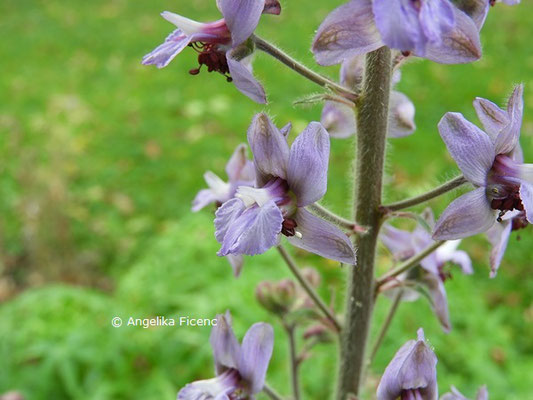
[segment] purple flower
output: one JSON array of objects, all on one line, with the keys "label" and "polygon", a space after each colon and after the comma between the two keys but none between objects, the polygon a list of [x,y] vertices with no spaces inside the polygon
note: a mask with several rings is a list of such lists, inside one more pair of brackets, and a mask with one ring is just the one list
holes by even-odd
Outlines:
[{"label": "purple flower", "polygon": [[[460,393],[453,385],[451,388],[451,392],[445,394],[440,397],[440,400],[469,400],[465,396]],[[482,386],[478,391],[475,400],[488,400],[488,392],[486,386]]]},{"label": "purple flower", "polygon": [[255,116],[248,130],[248,140],[254,156],[254,164],[256,171],[256,187],[240,186],[234,198],[226,202],[217,210],[215,220],[216,238],[222,246],[217,255],[240,254],[253,255],[262,253],[278,243],[281,232],[294,245],[322,256],[350,264],[355,264],[355,252],[349,238],[339,229],[308,212],[304,207],[317,201],[323,197],[327,188],[327,174],[329,155],[329,135],[319,122],[312,122],[295,140],[290,149],[287,140],[287,132],[280,131],[264,113]]},{"label": "purple flower", "polygon": [[[389,127],[388,136],[392,138],[404,137],[413,133],[416,128],[414,120],[415,110],[414,105],[408,97],[402,93],[393,90],[390,95],[389,114]],[[321,117],[321,122],[332,137],[341,138],[346,138],[355,134],[357,130],[355,115],[353,108],[345,104],[332,101],[327,101],[324,106]],[[364,61],[364,57],[359,55],[346,60],[341,64],[340,79],[341,84],[357,92],[361,92],[362,88],[362,82],[365,68]],[[400,71],[397,69],[393,75],[393,84],[399,83],[400,78]]]},{"label": "purple flower", "polygon": [[523,110],[523,88],[521,84],[514,89],[506,110],[502,110],[488,100],[477,98],[474,102],[475,109],[485,129],[483,131],[465,119],[460,113],[447,113],[439,123],[439,131],[449,151],[466,178],[474,185],[475,189],[461,196],[450,204],[438,220],[433,236],[436,239],[457,239],[488,231],[497,222],[502,223],[507,212],[512,219],[499,241],[490,240],[499,243],[499,249],[495,249],[492,258],[492,269],[494,274],[501,259],[508,237],[509,229],[521,227],[533,222],[533,164],[523,164],[522,150],[519,145],[519,140]]},{"label": "purple flower", "polygon": [[399,398],[407,400],[437,400],[438,392],[436,370],[437,358],[426,342],[422,327],[417,332],[418,336],[417,340],[411,340],[404,344],[397,352],[392,360],[386,368],[377,389],[377,400],[395,400]]},{"label": "purple flower", "polygon": [[[406,274],[400,275],[397,280],[383,285],[383,290],[395,289],[399,287],[402,291],[402,301],[413,301],[419,298],[419,292],[408,288],[421,286],[428,295],[435,313],[439,320],[443,329],[447,332],[451,329],[446,293],[444,285],[445,280],[450,277],[449,272],[445,271],[444,267],[449,262],[459,265],[465,274],[473,274],[472,263],[467,253],[457,249],[460,240],[447,242],[420,262],[420,267],[410,271]],[[413,232],[404,231],[385,224],[381,234],[381,241],[391,252],[396,261],[404,261],[419,253],[434,242],[426,229],[419,223]],[[421,217],[431,230],[434,224],[434,217],[430,209],[426,209]]]},{"label": "purple flower", "polygon": [[451,64],[473,62],[481,57],[481,50],[478,27],[472,18],[446,0],[352,0],[329,13],[319,28],[314,40],[312,49],[319,65],[333,65],[356,55],[365,54],[385,45],[403,52],[426,58],[440,63]]},{"label": "purple flower", "polygon": [[[193,201],[192,211],[197,212],[209,204],[214,203],[217,208],[235,195],[236,190],[238,186],[253,186],[255,179],[255,172],[252,161],[246,158],[247,146],[241,143],[235,150],[227,164],[225,169],[228,177],[228,182],[224,181],[211,171],[207,171],[203,176],[209,188],[200,190]],[[243,264],[243,257],[239,255],[228,254],[226,257],[232,268],[236,277],[239,277]]]},{"label": "purple flower", "polygon": [[218,206],[233,197],[238,186],[253,186],[255,179],[255,172],[252,161],[246,158],[247,146],[241,143],[235,150],[227,164],[225,169],[228,177],[228,182],[224,181],[211,171],[207,171],[204,175],[204,179],[209,188],[200,190],[193,201],[192,211],[197,212],[209,204],[215,203]]},{"label": "purple flower", "polygon": [[175,56],[188,46],[197,51],[199,67],[189,71],[193,75],[197,75],[204,64],[210,72],[216,71],[225,76],[229,82],[233,81],[238,90],[258,103],[267,103],[263,87],[253,76],[249,57],[252,51],[246,43],[247,39],[251,36],[257,26],[262,13],[279,14],[281,10],[278,0],[217,0],[217,5],[223,16],[223,19],[208,23],[201,23],[173,13],[166,11],[161,14],[165,19],[178,27],[166,38],[165,42],[144,57],[142,63],[146,65],[154,64],[159,68],[166,67]]},{"label": "purple flower", "polygon": [[213,350],[216,378],[198,381],[188,384],[178,392],[178,400],[241,399],[253,399],[253,395],[261,391],[263,387],[266,373],[273,349],[274,336],[272,327],[265,323],[257,323],[251,326],[240,345],[233,332],[231,325],[231,317],[228,311],[225,315],[217,315],[217,324],[213,327],[210,338],[210,343]]}]

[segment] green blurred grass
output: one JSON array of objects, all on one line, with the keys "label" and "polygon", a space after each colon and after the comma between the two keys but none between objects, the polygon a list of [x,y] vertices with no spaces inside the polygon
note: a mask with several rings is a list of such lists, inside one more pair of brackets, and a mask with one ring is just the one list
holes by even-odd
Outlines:
[{"label": "green blurred grass", "polygon": [[[32,399],[137,399],[174,398],[178,388],[190,380],[209,377],[212,370],[207,328],[113,329],[109,323],[112,316],[188,315],[208,318],[228,308],[233,312],[237,335],[241,337],[251,323],[261,320],[276,322],[258,307],[253,298],[254,285],[262,279],[277,279],[288,275],[275,252],[248,259],[242,277],[235,281],[225,260],[217,258],[210,212],[191,215],[188,207],[197,190],[203,187],[202,172],[209,169],[222,174],[226,159],[237,144],[243,141],[253,113],[266,109],[280,125],[292,120],[296,132],[320,116],[320,107],[292,108],[293,101],[318,89],[259,53],[253,66],[266,87],[271,102],[267,108],[253,104],[217,75],[189,76],[186,71],[196,65],[193,52],[185,52],[163,70],[141,66],[139,60],[168,34],[172,27],[157,15],[166,8],[200,20],[218,19],[214,2],[203,0],[184,4],[167,1],[57,1],[4,0],[0,4],[1,63],[0,71],[0,268],[5,298],[26,287],[31,288],[0,305],[0,392],[18,388]],[[373,383],[398,347],[422,325],[439,358],[439,384],[443,393],[452,383],[471,396],[479,384],[488,384],[491,398],[520,399],[532,397],[527,373],[533,369],[533,287],[530,276],[533,236],[530,230],[512,238],[497,280],[488,280],[487,243],[482,237],[463,241],[476,263],[476,275],[468,277],[457,275],[447,285],[453,329],[449,335],[443,334],[425,302],[403,304],[373,367]],[[412,137],[390,142],[387,162],[388,200],[396,200],[430,188],[457,172],[435,128],[445,111],[459,111],[475,122],[471,101],[478,95],[502,103],[515,82],[526,83],[522,145],[528,160],[533,159],[533,57],[530,44],[532,3],[511,8],[500,5],[493,9],[483,30],[484,60],[468,66],[444,66],[422,61],[406,65],[399,87],[417,104],[417,131]],[[310,41],[321,20],[339,1],[316,4],[295,0],[284,3],[282,17],[265,16],[258,32],[287,50],[311,66]],[[333,141],[329,186],[325,202],[338,212],[349,211],[351,173],[349,168],[353,142]],[[323,344],[302,369],[304,388],[311,398],[327,398],[335,376],[336,346]],[[302,264],[316,265],[324,274],[323,295],[329,296],[329,287],[335,288],[340,306],[344,272],[335,265],[304,253]],[[275,351],[268,379],[286,393],[286,348],[281,331],[277,330]],[[388,309],[388,299],[378,300],[376,328]],[[432,203],[438,214],[452,198],[452,194]],[[324,70],[335,77],[337,67]],[[382,270],[388,265],[384,254]]]}]

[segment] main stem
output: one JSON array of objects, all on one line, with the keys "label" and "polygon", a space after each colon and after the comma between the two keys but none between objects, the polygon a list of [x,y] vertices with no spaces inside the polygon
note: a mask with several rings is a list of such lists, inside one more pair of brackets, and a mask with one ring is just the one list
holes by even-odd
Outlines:
[{"label": "main stem", "polygon": [[382,180],[385,154],[390,86],[391,64],[390,48],[383,47],[367,55],[363,96],[359,104],[355,170],[355,220],[360,224],[369,228],[367,235],[356,235],[353,242],[358,250],[358,261],[355,267],[350,267],[346,300],[345,322],[341,341],[339,378],[337,399],[346,400],[350,395],[358,397],[365,366],[365,354],[374,298],[374,267],[377,238],[382,216],[380,209],[382,190]]}]

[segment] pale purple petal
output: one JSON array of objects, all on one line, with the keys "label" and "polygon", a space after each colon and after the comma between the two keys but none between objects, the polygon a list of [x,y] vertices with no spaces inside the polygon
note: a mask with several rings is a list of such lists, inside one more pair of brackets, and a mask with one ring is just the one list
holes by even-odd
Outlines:
[{"label": "pale purple petal", "polygon": [[[412,237],[413,249],[415,254],[420,253],[433,243],[431,236],[428,232],[425,227],[421,226],[419,223],[413,233]],[[422,268],[434,275],[439,275],[439,261],[437,257],[436,251],[434,251],[422,260],[421,260],[420,264]],[[428,214],[427,209],[422,216],[425,219],[431,217],[432,222],[428,226],[433,226],[433,214]]]},{"label": "pale purple petal", "polygon": [[519,4],[521,0],[500,0],[504,3],[508,5],[515,5]]},{"label": "pale purple petal", "polygon": [[239,277],[242,270],[244,259],[243,261],[243,256],[241,255],[228,254],[226,257],[232,268],[234,273],[234,275],[237,279]]},{"label": "pale purple petal", "polygon": [[531,224],[533,224],[533,185],[529,183],[522,181],[520,187],[520,197],[523,204],[526,215],[527,221]]},{"label": "pale purple petal", "polygon": [[487,400],[489,399],[487,387],[484,385],[480,387],[476,395],[476,400]]},{"label": "pale purple petal", "polygon": [[268,14],[279,15],[281,12],[281,6],[278,0],[265,0],[264,5],[263,14]]},{"label": "pale purple petal", "polygon": [[346,138],[355,134],[356,130],[355,114],[352,108],[343,104],[331,101],[327,101],[323,108],[321,116],[321,122],[325,129],[327,130],[331,137],[340,138]]},{"label": "pale purple petal", "polygon": [[503,129],[499,135],[497,136],[495,146],[497,154],[504,154],[511,153],[518,144],[519,140],[523,114],[523,85],[517,85],[515,88],[508,102],[507,111],[510,122],[507,127]]},{"label": "pale purple petal", "polygon": [[193,202],[191,210],[194,212],[196,212],[200,210],[206,206],[217,201],[216,195],[214,193],[211,189],[201,189],[197,194]]},{"label": "pale purple petal", "polygon": [[509,123],[508,113],[487,99],[477,97],[474,101],[473,104],[478,117],[482,124],[486,133],[490,136],[491,139],[494,143],[499,134]]},{"label": "pale purple petal", "polygon": [[392,90],[390,95],[388,137],[391,138],[399,138],[407,136],[411,134],[415,131],[416,127],[414,120],[415,113],[415,109],[414,105],[411,101],[405,94]]},{"label": "pale purple petal", "polygon": [[256,28],[265,6],[265,0],[217,0],[217,5],[222,14],[232,36],[233,47],[237,46],[249,38]]},{"label": "pale purple petal", "polygon": [[523,164],[524,162],[524,158],[523,149],[522,149],[520,144],[518,143],[514,149],[509,155],[509,158],[510,156],[512,160],[519,164]]},{"label": "pale purple petal", "polygon": [[489,4],[490,2],[486,0],[460,0],[458,1],[454,1],[455,6],[457,7],[471,18],[474,22],[479,31],[481,30],[486,18],[490,8]]},{"label": "pale purple petal", "polygon": [[488,230],[496,221],[496,211],[491,209],[490,205],[486,197],[485,188],[478,188],[461,196],[452,202],[444,211],[437,222],[433,235],[434,240],[441,240],[458,239],[484,232]]},{"label": "pale purple petal", "polygon": [[247,168],[248,160],[246,156],[247,146],[244,144],[240,144],[234,151],[231,157],[226,165],[225,170],[230,182],[234,182],[242,180],[247,180],[248,176],[245,177],[245,179],[242,178],[243,172]]},{"label": "pale purple petal", "polygon": [[321,24],[313,41],[312,50],[318,63],[322,65],[331,65],[340,63],[344,60],[356,55],[365,54],[382,46],[382,42],[373,17],[371,0],[353,0],[332,11]]},{"label": "pale purple petal", "polygon": [[355,90],[359,90],[362,84],[364,75],[365,67],[365,55],[358,55],[345,60],[342,64],[340,71],[340,80],[341,84],[351,89]]},{"label": "pale purple petal", "polygon": [[463,273],[468,275],[473,274],[473,271],[472,262],[469,256],[465,251],[460,250],[453,253],[452,253],[449,259],[451,262],[461,267]]},{"label": "pale purple petal", "polygon": [[399,349],[392,360],[386,368],[377,389],[377,400],[396,400],[401,394],[402,390],[419,388],[424,400],[433,400],[437,398],[437,392],[436,369],[437,359],[435,355],[425,342],[423,330],[419,328],[417,341],[410,340]]},{"label": "pale purple petal", "polygon": [[447,298],[443,282],[441,280],[438,276],[431,273],[426,273],[423,279],[423,283],[427,286],[428,289],[432,307],[439,320],[442,327],[445,332],[449,332],[451,328],[451,323],[449,317]]},{"label": "pale purple petal", "polygon": [[[435,252],[433,252],[422,260],[419,265],[425,270],[431,274],[435,276],[437,276],[439,272],[439,266],[437,257]],[[417,253],[418,253],[423,250],[429,246],[427,246],[423,247],[417,248]]]},{"label": "pale purple petal", "polygon": [[444,33],[440,43],[428,43],[423,57],[442,64],[452,64],[469,63],[478,60],[482,54],[478,28],[472,19],[463,12],[453,6],[455,25],[451,31]]},{"label": "pale purple petal", "polygon": [[491,270],[490,275],[491,279],[495,277],[500,266],[508,244],[512,229],[512,220],[506,220],[504,221],[495,223],[487,232],[488,239],[492,246],[490,257],[490,264]]},{"label": "pale purple petal", "polygon": [[311,122],[301,134],[297,136],[290,149],[287,179],[290,188],[296,196],[298,207],[306,206],[317,201],[322,198],[327,189],[327,176],[330,145],[329,137],[328,133],[320,123],[316,122]]},{"label": "pale purple petal", "polygon": [[227,311],[227,317],[222,314],[217,315],[217,324],[212,328],[209,341],[213,350],[213,354],[215,365],[215,371],[218,376],[230,368],[237,368],[240,356],[240,346],[235,336],[231,326],[231,317]]},{"label": "pale purple petal", "polygon": [[267,101],[264,89],[260,83],[253,77],[252,69],[249,57],[238,60],[234,57],[234,51],[229,51],[226,55],[229,69],[232,81],[239,91],[254,101],[260,104],[266,104]]},{"label": "pale purple petal", "polygon": [[288,123],[279,130],[286,139],[289,135],[292,128],[292,123],[290,122]]},{"label": "pale purple petal", "polygon": [[236,369],[228,370],[227,371],[213,379],[196,381],[187,385],[178,392],[177,400],[203,400],[207,399],[222,400],[229,400],[228,396],[238,388],[239,380],[239,375]]},{"label": "pale purple petal", "polygon": [[494,147],[488,135],[473,124],[465,119],[462,114],[447,112],[441,120],[438,125],[439,132],[449,151],[466,178],[476,186],[485,186],[487,175],[493,164],[495,156]]},{"label": "pale purple petal", "polygon": [[245,209],[245,205],[241,200],[237,198],[233,198],[223,204],[217,210],[215,214],[215,218],[214,222],[215,226],[215,236],[217,241],[222,244],[225,236],[228,230],[233,224],[236,219],[242,214]]},{"label": "pale purple petal", "polygon": [[155,65],[159,68],[166,67],[189,43],[191,38],[183,33],[180,29],[176,29],[165,39],[164,43],[160,45],[151,52],[147,54],[143,57],[142,64],[147,65]]},{"label": "pale purple petal", "polygon": [[420,14],[419,17],[422,30],[427,39],[431,43],[439,43],[441,40],[443,35],[451,30],[454,26],[455,20],[453,7],[448,0],[427,0],[421,2]]},{"label": "pale purple petal", "polygon": [[413,247],[413,233],[396,228],[388,224],[385,224],[382,229],[380,235],[380,239],[392,254],[395,260],[402,261],[407,259],[413,256],[415,251]]},{"label": "pale purple petal", "polygon": [[409,51],[418,50],[423,56],[427,40],[422,30],[419,20],[419,12],[411,0],[373,0],[373,11],[375,18],[375,22],[380,33],[383,42],[389,47],[403,51]]},{"label": "pale purple petal", "polygon": [[443,265],[448,262],[451,262],[461,267],[463,274],[472,274],[473,272],[472,263],[470,258],[467,253],[461,250],[457,250],[461,240],[451,240],[447,241],[437,249],[435,253],[436,255],[438,265]]},{"label": "pale purple petal", "polygon": [[241,356],[239,362],[239,372],[242,378],[247,382],[249,390],[251,394],[257,393],[262,390],[269,362],[273,351],[274,333],[272,328],[269,324],[263,323],[257,323],[250,327],[243,340],[241,350]]},{"label": "pale purple petal", "polygon": [[[283,219],[282,213],[276,204],[272,200],[260,207],[255,205],[247,209],[231,222],[223,239],[221,248],[216,255],[223,256],[230,254],[237,254],[252,255],[261,254],[265,252],[276,244],[278,240],[278,235],[281,231]],[[217,219],[219,219],[218,212],[215,222],[218,231]]]},{"label": "pale purple petal", "polygon": [[451,388],[451,392],[445,393],[445,394],[441,396],[439,400],[469,400],[453,386]]},{"label": "pale purple petal", "polygon": [[327,258],[348,264],[355,265],[356,261],[355,251],[351,242],[346,234],[331,224],[313,215],[304,209],[300,207],[294,217],[297,223],[296,231],[302,234],[300,238],[296,236],[288,237],[288,241],[295,246]]},{"label": "pale purple petal", "polygon": [[278,177],[286,179],[286,174],[289,157],[289,148],[286,137],[280,132],[267,115],[263,113],[255,115],[249,128],[248,129],[247,136],[254,158],[254,163],[256,170],[256,176],[259,186],[263,185],[273,177]]}]

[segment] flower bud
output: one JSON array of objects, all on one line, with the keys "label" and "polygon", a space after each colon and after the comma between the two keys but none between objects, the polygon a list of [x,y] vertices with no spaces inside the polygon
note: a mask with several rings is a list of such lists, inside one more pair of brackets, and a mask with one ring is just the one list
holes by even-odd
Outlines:
[{"label": "flower bud", "polygon": [[279,303],[287,305],[289,309],[294,302],[296,295],[296,285],[291,279],[285,279],[277,283],[275,287],[277,300],[279,301]]},{"label": "flower bud", "polygon": [[321,276],[320,275],[316,269],[309,267],[305,267],[307,268],[303,268],[301,272],[304,277],[309,284],[315,288],[317,288],[320,284],[321,280]]},{"label": "flower bud", "polygon": [[267,281],[260,282],[256,288],[256,297],[259,302],[266,310],[279,315],[283,315],[290,311],[296,299],[297,290],[294,282],[288,279],[275,283]]}]

